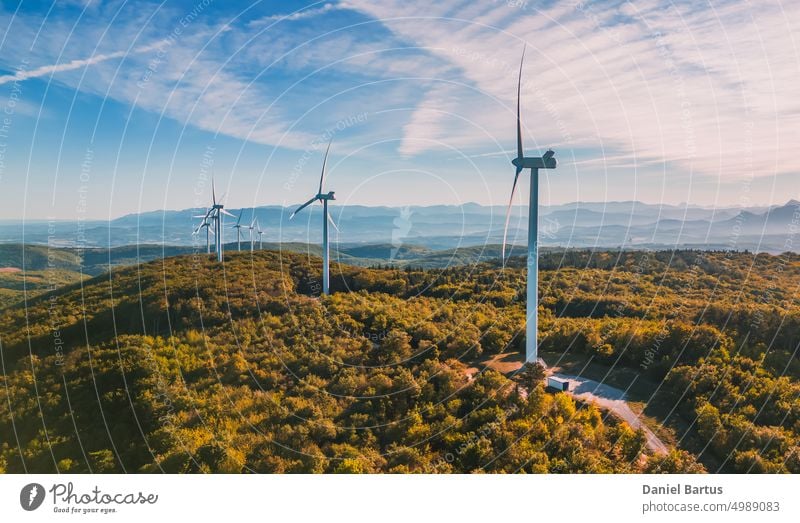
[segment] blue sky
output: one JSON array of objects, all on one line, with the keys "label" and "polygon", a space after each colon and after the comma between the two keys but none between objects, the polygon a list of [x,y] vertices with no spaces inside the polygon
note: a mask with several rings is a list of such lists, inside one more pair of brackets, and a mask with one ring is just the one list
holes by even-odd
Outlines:
[{"label": "blue sky", "polygon": [[187,208],[206,203],[205,165],[212,159],[215,178],[230,207],[300,202],[314,193],[325,137],[334,135],[329,182],[341,204],[394,205],[474,202],[501,205],[507,201],[511,183],[516,71],[523,44],[527,44],[522,106],[526,149],[532,154],[552,146],[558,153],[560,168],[542,177],[541,202],[624,200],[728,206],[784,202],[799,195],[797,147],[800,137],[800,8],[795,2],[756,6],[745,2],[595,2],[350,0],[341,2],[105,1],[20,1],[0,6],[0,218],[107,218],[138,211]]}]

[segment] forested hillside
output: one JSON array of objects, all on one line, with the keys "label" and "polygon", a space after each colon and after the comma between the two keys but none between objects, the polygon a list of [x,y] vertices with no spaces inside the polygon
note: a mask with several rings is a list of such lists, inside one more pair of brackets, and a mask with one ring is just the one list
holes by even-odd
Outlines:
[{"label": "forested hillside", "polygon": [[800,471],[799,369],[796,356],[800,324],[800,257],[687,251],[622,253],[569,251],[542,256],[540,341],[545,352],[577,355],[613,368],[631,369],[655,385],[651,404],[681,448],[661,457],[645,451],[643,434],[589,406],[479,365],[477,375],[466,371],[488,356],[524,348],[524,260],[514,260],[504,269],[493,263],[427,271],[332,266],[332,296],[319,298],[320,260],[296,254],[265,251],[228,255],[223,268],[206,256],[180,256],[120,269],[42,296],[0,312],[3,374],[0,396],[0,468],[6,471],[183,472],[557,472]]},{"label": "forested hillside", "polygon": [[[156,244],[142,244],[100,248],[53,247],[46,245],[24,244],[0,244],[0,309],[35,297],[50,289],[77,282],[88,276],[96,276],[116,267],[136,265],[168,257],[205,252],[204,240],[197,237],[195,246],[187,246]],[[341,263],[366,267],[383,265],[398,267],[435,268],[470,264],[495,259],[500,256],[500,245],[494,245],[437,250],[407,244],[397,248],[389,244],[362,244],[348,245],[336,243],[330,256]],[[265,249],[289,253],[311,254],[321,256],[321,246],[302,243],[278,243],[265,242],[254,245],[257,250]],[[238,243],[230,243],[225,246],[225,253],[238,252]],[[245,239],[241,246],[244,251],[250,251],[249,240]]]}]

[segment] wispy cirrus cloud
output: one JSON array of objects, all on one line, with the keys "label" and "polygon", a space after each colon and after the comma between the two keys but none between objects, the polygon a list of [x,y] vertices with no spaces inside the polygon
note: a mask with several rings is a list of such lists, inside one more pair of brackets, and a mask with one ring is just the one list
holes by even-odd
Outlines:
[{"label": "wispy cirrus cloud", "polygon": [[[527,3],[477,3],[458,0],[434,3],[393,0],[351,0],[350,6],[382,22],[397,35],[456,66],[461,80],[474,86],[481,94],[461,93],[458,117],[433,109],[447,102],[439,88],[431,89],[412,120],[422,124],[404,126],[404,153],[411,154],[435,148],[437,143],[471,144],[475,149],[486,145],[486,138],[472,127],[463,125],[463,119],[475,122],[505,142],[513,140],[513,110],[517,61],[524,42],[529,46],[524,75],[523,101],[528,141],[545,147],[553,143],[615,151],[641,158],[659,158],[685,172],[731,178],[800,171],[800,162],[791,145],[800,142],[800,123],[795,85],[799,84],[800,4],[781,3],[768,5],[727,2],[712,7],[689,2],[628,2],[558,3],[539,8]],[[505,112],[496,104],[503,101]]]},{"label": "wispy cirrus cloud", "polygon": [[326,3],[319,7],[309,7],[286,14],[276,14],[265,16],[249,22],[247,27],[254,28],[278,21],[298,21],[323,15],[336,10],[347,9],[348,5],[342,1],[336,4],[332,3]]},{"label": "wispy cirrus cloud", "polygon": [[[407,157],[459,147],[472,157],[504,153],[512,141],[516,71],[523,42],[528,45],[523,92],[526,145],[532,149],[554,146],[597,150],[597,162],[582,159],[571,164],[585,168],[608,164],[601,158],[618,154],[640,165],[661,162],[686,172],[737,178],[800,171],[792,145],[800,141],[800,103],[795,95],[800,61],[800,4],[758,5],[729,1],[710,7],[687,1],[670,2],[607,0],[589,3],[551,3],[538,8],[530,3],[466,1],[350,0],[320,3],[287,14],[253,13],[248,18],[207,12],[194,18],[167,47],[137,46],[135,42],[161,41],[178,26],[186,11],[141,3],[109,31],[107,13],[85,15],[80,21],[80,40],[73,35],[72,20],[47,20],[32,51],[34,68],[0,77],[0,83],[53,75],[53,80],[82,91],[132,104],[199,128],[259,143],[301,148],[308,143],[309,133],[336,122],[338,107],[354,112],[404,107],[379,134],[396,140],[398,152]],[[1,50],[0,61],[12,66],[43,20],[21,13],[13,22],[0,11],[13,39],[21,44]],[[308,111],[320,104],[325,110],[308,117]],[[145,86],[139,81],[152,68]]]},{"label": "wispy cirrus cloud", "polygon": [[164,45],[163,41],[150,45],[139,47],[131,51],[121,51],[104,54],[98,54],[86,59],[76,59],[65,63],[41,66],[30,70],[21,70],[14,74],[0,76],[0,85],[17,81],[24,81],[29,79],[42,77],[58,73],[76,70],[82,68],[89,67],[103,62],[128,56],[132,54],[149,52],[155,50]]},{"label": "wispy cirrus cloud", "polygon": [[[118,16],[112,17],[105,11],[78,13],[42,18],[40,13],[0,13],[0,24],[6,26],[14,46],[6,45],[0,52],[0,62],[13,72],[0,77],[0,84],[41,78],[85,93],[126,103],[207,131],[257,143],[302,148],[307,145],[311,135],[300,130],[290,130],[292,119],[282,107],[268,107],[274,96],[267,85],[238,70],[228,47],[229,20],[217,18],[191,4],[185,10],[144,3],[132,6],[122,3]],[[31,63],[30,69],[17,68],[20,63]]]}]

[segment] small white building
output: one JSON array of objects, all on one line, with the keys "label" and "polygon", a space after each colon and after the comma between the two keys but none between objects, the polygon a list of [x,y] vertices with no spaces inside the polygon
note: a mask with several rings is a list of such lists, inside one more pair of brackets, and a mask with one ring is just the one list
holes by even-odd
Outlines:
[{"label": "small white building", "polygon": [[561,378],[554,376],[547,376],[547,387],[559,391],[569,391],[569,387],[570,383],[569,380]]}]

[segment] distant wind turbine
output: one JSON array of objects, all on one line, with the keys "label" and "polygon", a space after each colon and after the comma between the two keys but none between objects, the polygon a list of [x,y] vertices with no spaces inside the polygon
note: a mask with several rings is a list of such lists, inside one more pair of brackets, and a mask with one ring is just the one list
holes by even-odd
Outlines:
[{"label": "distant wind turbine", "polygon": [[525,157],[522,142],[520,110],[521,78],[525,49],[523,48],[518,80],[517,103],[517,157],[512,160],[512,164],[516,167],[516,171],[506,215],[502,247],[502,260],[505,265],[505,247],[511,210],[519,176],[524,169],[530,168],[531,174],[528,220],[527,294],[526,309],[526,362],[534,363],[538,361],[538,345],[537,340],[538,330],[538,191],[538,169],[555,169],[557,163],[552,150],[548,150],[542,157]]},{"label": "distant wind turbine", "polygon": [[262,236],[264,232],[264,231],[260,229],[260,226],[257,219],[256,220],[256,226],[259,244],[259,250],[263,250],[263,245]]},{"label": "distant wind turbine", "polygon": [[241,237],[242,235],[241,228],[245,226],[240,224],[243,212],[243,209],[242,209],[237,219],[236,224],[231,227],[237,229],[237,250],[241,252]]},{"label": "distant wind turbine", "polygon": [[193,231],[193,235],[198,234],[204,227],[206,230],[206,245],[207,253],[210,253],[210,223],[208,219],[208,208],[205,214],[201,215],[196,215],[192,218],[202,218],[202,221],[198,227]]},{"label": "distant wind turbine", "polygon": [[323,294],[329,294],[329,250],[328,227],[329,222],[338,232],[338,228],[328,212],[328,200],[335,200],[335,193],[332,191],[324,194],[323,189],[327,159],[332,140],[331,138],[326,150],[323,162],[318,192],[317,194],[299,207],[289,216],[292,220],[296,214],[308,206],[317,201],[321,202],[323,206],[323,233],[322,240],[323,262]]},{"label": "distant wind turbine", "polygon": [[254,249],[255,235],[258,225],[257,219],[255,217],[248,226],[249,232],[250,247],[251,253]]},{"label": "distant wind turbine", "polygon": [[231,213],[225,210],[222,202],[224,195],[218,203],[215,193],[215,186],[213,176],[212,179],[212,206],[203,217],[203,222],[200,227],[213,225],[214,228],[213,233],[215,237],[215,246],[217,257],[217,261],[222,262],[223,258],[223,243],[222,239],[223,231],[223,215],[234,217]]}]

